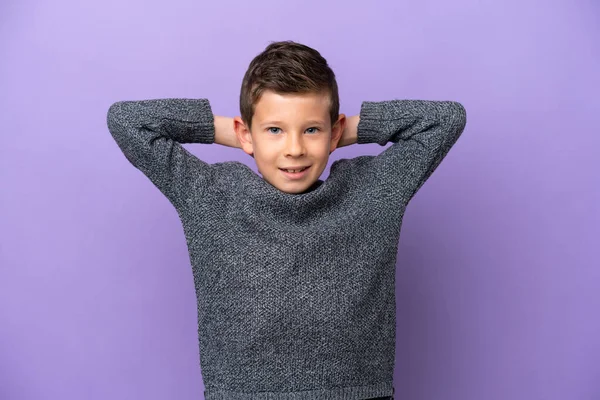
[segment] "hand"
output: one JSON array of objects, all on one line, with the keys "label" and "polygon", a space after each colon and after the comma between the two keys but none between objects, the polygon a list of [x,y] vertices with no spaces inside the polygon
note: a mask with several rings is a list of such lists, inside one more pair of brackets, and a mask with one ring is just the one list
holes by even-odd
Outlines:
[{"label": "hand", "polygon": [[347,117],[343,132],[337,146],[338,148],[357,143],[357,137],[358,125],[360,118],[359,114],[354,116]]},{"label": "hand", "polygon": [[233,118],[214,115],[215,135],[215,143],[218,144],[230,147],[241,148],[241,144],[235,133],[234,129],[234,125]]}]

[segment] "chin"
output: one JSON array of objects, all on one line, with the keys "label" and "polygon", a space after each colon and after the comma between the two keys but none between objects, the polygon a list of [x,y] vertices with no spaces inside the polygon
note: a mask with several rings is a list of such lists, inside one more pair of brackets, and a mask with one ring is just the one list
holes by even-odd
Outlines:
[{"label": "chin", "polygon": [[310,188],[315,182],[315,180],[311,180],[305,182],[293,184],[285,184],[273,185],[276,187],[281,191],[286,193],[293,194],[300,194],[304,192]]},{"label": "chin", "polygon": [[301,185],[303,186],[291,187],[283,187],[281,185],[277,186],[276,186],[280,191],[291,194],[298,194],[302,193],[307,190],[310,185],[309,186]]}]

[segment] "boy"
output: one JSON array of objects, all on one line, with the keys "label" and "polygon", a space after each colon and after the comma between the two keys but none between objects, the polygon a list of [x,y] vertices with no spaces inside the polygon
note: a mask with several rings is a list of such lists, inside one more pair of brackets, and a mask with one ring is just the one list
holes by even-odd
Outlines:
[{"label": "boy", "polygon": [[[198,304],[200,361],[207,399],[349,399],[392,398],[395,355],[395,264],[402,218],[408,202],[436,168],[464,130],[466,110],[457,102],[401,100],[362,103],[359,115],[347,118],[340,113],[336,77],[318,51],[294,42],[273,42],[252,61],[243,79],[240,97],[241,116],[233,119],[213,115],[208,99],[166,99],[117,102],[110,107],[107,118],[108,129],[129,161],[144,173],[173,204],[182,222],[190,255]],[[253,157],[262,178],[240,162],[206,163],[186,151],[179,143],[215,143],[239,148]],[[377,156],[363,156],[335,161],[325,182],[319,179],[333,150],[354,143],[394,143]]]}]

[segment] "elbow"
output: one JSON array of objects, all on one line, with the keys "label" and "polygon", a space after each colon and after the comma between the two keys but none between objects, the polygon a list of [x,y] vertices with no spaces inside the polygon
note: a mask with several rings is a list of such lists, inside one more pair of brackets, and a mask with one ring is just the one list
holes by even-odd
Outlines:
[{"label": "elbow", "polygon": [[459,102],[454,101],[449,103],[451,103],[450,122],[456,129],[460,134],[464,130],[467,120],[467,115],[466,108]]},{"label": "elbow", "polygon": [[110,132],[114,134],[114,132],[118,131],[120,127],[124,125],[124,117],[123,119],[124,113],[123,106],[125,102],[121,101],[112,104],[109,108],[106,116],[106,120],[107,126]]},{"label": "elbow", "polygon": [[455,106],[457,114],[461,117],[460,118],[466,122],[466,116],[467,114],[466,109],[462,103],[456,102],[455,101]]}]

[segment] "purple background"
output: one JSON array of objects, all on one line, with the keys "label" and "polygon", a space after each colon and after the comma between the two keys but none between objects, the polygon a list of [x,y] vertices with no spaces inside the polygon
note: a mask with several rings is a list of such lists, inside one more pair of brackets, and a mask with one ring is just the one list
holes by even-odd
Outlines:
[{"label": "purple background", "polygon": [[[396,1],[361,2],[335,1],[131,1],[3,1],[0,10],[0,364],[0,400],[61,399],[203,399],[198,351],[195,293],[183,231],[175,210],[153,185],[125,159],[106,129],[106,111],[114,101],[167,97],[208,97],[216,114],[235,116],[242,77],[251,59],[272,40],[296,40],[317,48],[328,60],[339,80],[342,113],[357,114],[361,101],[412,98],[460,100],[468,110],[468,127],[454,149],[409,205],[404,220],[397,267],[397,361],[395,379],[397,399],[557,399],[600,399],[600,128],[600,4],[590,1]],[[254,167],[253,160],[239,150],[219,146],[185,145],[208,162],[240,160]],[[332,160],[383,151],[378,145],[353,145],[333,153]]]}]

